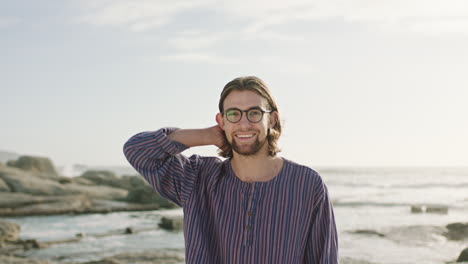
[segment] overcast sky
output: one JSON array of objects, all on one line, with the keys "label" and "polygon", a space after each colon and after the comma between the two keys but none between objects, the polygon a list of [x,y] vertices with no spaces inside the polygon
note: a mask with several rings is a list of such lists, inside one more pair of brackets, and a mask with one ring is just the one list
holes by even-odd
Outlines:
[{"label": "overcast sky", "polygon": [[[265,80],[277,99],[284,124],[284,133],[280,141],[284,157],[311,166],[468,166],[468,2],[464,0],[452,1],[410,0],[334,0],[252,1],[176,0],[158,1],[126,0],[14,1],[0,0],[0,150],[50,157],[56,164],[127,165],[122,153],[122,144],[133,134],[166,126],[194,128],[214,125],[219,95],[224,85],[237,76],[255,75]],[[216,155],[214,146],[188,150],[187,154]]]}]

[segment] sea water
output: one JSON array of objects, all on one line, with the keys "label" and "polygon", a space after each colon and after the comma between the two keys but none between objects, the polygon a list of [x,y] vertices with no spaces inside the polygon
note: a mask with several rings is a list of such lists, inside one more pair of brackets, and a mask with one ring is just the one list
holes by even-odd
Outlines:
[{"label": "sea water", "polygon": [[[339,238],[340,263],[441,263],[454,261],[462,250],[468,246],[467,241],[450,241],[443,234],[445,225],[456,222],[468,222],[468,168],[318,168],[319,172],[327,185],[333,203]],[[168,248],[184,249],[183,233],[165,231],[158,228],[157,224],[164,215],[183,215],[180,209],[140,212],[123,212],[104,214],[21,217],[5,218],[22,225],[21,238],[43,241],[63,240],[72,238],[81,233],[84,237],[80,242],[59,244],[45,249],[27,251],[27,256],[63,263],[74,261],[89,261],[116,254],[126,252]],[[411,205],[435,205],[449,208],[447,213],[411,213]],[[128,235],[122,234],[100,237],[94,235],[128,228],[145,231]]]}]

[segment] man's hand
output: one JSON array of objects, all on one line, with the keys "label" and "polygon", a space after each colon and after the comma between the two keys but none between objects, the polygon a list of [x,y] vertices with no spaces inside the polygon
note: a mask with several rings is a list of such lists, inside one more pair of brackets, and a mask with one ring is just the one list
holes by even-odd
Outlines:
[{"label": "man's hand", "polygon": [[208,128],[207,129],[211,135],[211,138],[213,142],[212,144],[223,150],[229,145],[224,132],[221,128],[220,126],[216,125]]}]

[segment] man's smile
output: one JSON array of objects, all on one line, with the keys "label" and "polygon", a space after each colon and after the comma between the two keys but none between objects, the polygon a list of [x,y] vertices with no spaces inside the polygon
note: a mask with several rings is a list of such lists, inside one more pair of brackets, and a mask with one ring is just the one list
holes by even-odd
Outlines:
[{"label": "man's smile", "polygon": [[236,138],[243,141],[246,140],[248,140],[252,138],[257,134],[254,133],[247,133],[243,134],[235,134],[235,138]]}]

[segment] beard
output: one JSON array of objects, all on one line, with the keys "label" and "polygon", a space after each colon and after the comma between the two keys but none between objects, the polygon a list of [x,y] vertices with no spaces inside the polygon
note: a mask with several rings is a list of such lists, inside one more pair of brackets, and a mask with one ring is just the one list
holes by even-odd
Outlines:
[{"label": "beard", "polygon": [[232,142],[229,142],[230,145],[233,150],[234,151],[241,155],[246,156],[252,156],[258,153],[261,149],[267,140],[266,136],[265,138],[261,143],[257,136],[257,139],[249,146],[242,148],[237,144],[235,139],[233,137]]}]

